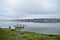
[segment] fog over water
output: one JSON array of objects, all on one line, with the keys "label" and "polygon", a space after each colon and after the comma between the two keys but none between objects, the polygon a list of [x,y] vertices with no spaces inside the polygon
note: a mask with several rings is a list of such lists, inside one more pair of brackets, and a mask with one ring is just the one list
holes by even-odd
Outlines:
[{"label": "fog over water", "polygon": [[[59,18],[60,20],[60,0],[0,0],[0,20],[13,20],[17,19],[15,20],[22,19],[28,19],[41,18]],[[8,28],[10,25],[13,29],[14,28],[13,25],[14,24],[25,24],[24,29],[21,30],[23,31],[34,32],[44,34],[53,34],[60,35],[60,23],[37,23],[29,22],[25,22],[11,21],[0,21],[0,27],[4,28]]]},{"label": "fog over water", "polygon": [[41,34],[49,34],[60,35],[60,23],[38,23],[28,22],[24,22],[12,21],[0,21],[0,27],[3,28],[9,28],[10,25],[12,29],[14,29],[13,25],[16,24],[24,24],[25,25],[23,29],[21,30],[24,31],[33,32]]}]

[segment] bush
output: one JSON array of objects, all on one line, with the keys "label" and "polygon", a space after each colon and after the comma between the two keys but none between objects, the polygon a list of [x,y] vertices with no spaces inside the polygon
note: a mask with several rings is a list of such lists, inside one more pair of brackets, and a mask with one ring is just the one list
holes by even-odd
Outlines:
[{"label": "bush", "polygon": [[15,31],[15,29],[10,29],[11,31]]}]

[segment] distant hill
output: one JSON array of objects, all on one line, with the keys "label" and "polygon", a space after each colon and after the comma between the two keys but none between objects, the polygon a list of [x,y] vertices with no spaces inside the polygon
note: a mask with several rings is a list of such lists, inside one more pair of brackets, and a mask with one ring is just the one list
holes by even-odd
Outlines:
[{"label": "distant hill", "polygon": [[55,23],[60,22],[60,19],[54,18],[41,18],[37,19],[23,19],[11,20],[14,21],[18,21],[27,22],[31,22],[42,23]]}]

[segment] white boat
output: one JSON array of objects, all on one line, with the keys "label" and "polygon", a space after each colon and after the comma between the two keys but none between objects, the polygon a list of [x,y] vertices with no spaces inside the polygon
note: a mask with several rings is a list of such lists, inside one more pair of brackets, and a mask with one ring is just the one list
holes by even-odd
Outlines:
[{"label": "white boat", "polygon": [[25,25],[23,24],[17,24],[13,26],[16,28],[14,29],[19,28],[24,28]]}]

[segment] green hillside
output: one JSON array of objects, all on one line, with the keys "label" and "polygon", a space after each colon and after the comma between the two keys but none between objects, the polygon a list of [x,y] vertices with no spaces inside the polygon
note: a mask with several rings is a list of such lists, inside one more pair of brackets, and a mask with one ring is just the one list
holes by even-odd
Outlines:
[{"label": "green hillside", "polygon": [[60,36],[55,35],[51,35],[39,34],[34,33],[30,32],[24,32],[12,29],[4,29],[0,28],[0,40],[60,40]]}]

